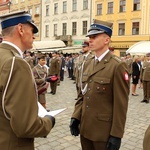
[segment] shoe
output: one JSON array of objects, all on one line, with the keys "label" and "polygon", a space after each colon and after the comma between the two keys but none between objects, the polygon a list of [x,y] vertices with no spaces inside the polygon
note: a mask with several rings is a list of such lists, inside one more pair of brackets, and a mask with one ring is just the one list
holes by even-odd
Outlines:
[{"label": "shoe", "polygon": [[48,112],[50,112],[50,110],[48,109],[45,110]]},{"label": "shoe", "polygon": [[55,95],[55,93],[52,93],[52,95]]},{"label": "shoe", "polygon": [[138,96],[138,94],[133,94],[132,92],[132,96]]},{"label": "shoe", "polygon": [[52,94],[54,92],[50,91],[52,92],[48,92],[48,94]]},{"label": "shoe", "polygon": [[144,99],[140,102],[142,103],[146,102],[145,103],[148,101]]},{"label": "shoe", "polygon": [[149,103],[149,99],[148,101],[147,99],[145,103]]},{"label": "shoe", "polygon": [[76,101],[78,98],[75,98]]}]

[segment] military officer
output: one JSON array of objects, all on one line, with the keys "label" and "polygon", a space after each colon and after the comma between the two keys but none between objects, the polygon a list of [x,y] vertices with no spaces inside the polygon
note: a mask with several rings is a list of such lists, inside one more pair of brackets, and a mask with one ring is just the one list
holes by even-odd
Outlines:
[{"label": "military officer", "polygon": [[127,53],[126,56],[126,60],[125,61],[127,65],[129,73],[129,76],[131,76],[132,72],[132,67],[133,59],[131,57],[130,53]]},{"label": "military officer", "polygon": [[81,79],[80,81],[81,77],[80,79],[81,75],[81,71],[83,66],[86,61],[92,57],[92,56],[89,46],[89,41],[88,40],[84,40],[84,42],[82,44],[82,55],[79,56],[77,67],[76,72],[76,77],[75,75],[76,79],[76,84],[77,94],[79,94],[81,86]]},{"label": "military officer", "polygon": [[[55,51],[52,52],[52,57],[50,62],[50,66],[48,71],[48,75],[51,76],[58,76],[60,73],[60,64],[58,63],[60,63],[57,57],[57,52]],[[49,94],[55,95],[56,94],[57,84],[57,80],[55,81],[50,81],[51,92]]]},{"label": "military officer", "polygon": [[84,65],[83,70],[81,74],[82,78],[82,84],[83,88],[82,93],[80,93],[78,97],[78,101],[76,102],[74,111],[71,118],[70,126],[70,130],[72,135],[77,136],[80,134],[80,138],[82,150],[119,150],[124,132],[128,104],[129,92],[129,76],[127,66],[125,62],[123,62],[109,51],[109,45],[112,33],[111,24],[103,21],[95,20],[91,26],[89,30],[87,35],[89,38],[89,46],[91,50],[95,52],[95,56],[88,60]]},{"label": "military officer", "polygon": [[143,90],[144,98],[141,102],[149,103],[150,97],[150,53],[147,53],[146,56],[147,61],[146,61],[143,63],[142,74]]},{"label": "military officer", "polygon": [[38,116],[38,106],[37,101],[38,101],[35,82],[32,71],[29,65],[23,58],[23,53],[27,50],[32,48],[33,41],[35,38],[34,34],[38,32],[37,28],[33,22],[30,14],[24,11],[13,13],[6,15],[0,17],[1,24],[2,30],[3,41],[0,45],[0,56],[4,56],[0,58],[0,136],[1,134],[0,143],[0,150],[34,150],[34,137],[46,137],[51,130],[54,125],[55,121],[54,117],[50,116],[46,116],[42,118]]},{"label": "military officer", "polygon": [[[46,56],[43,54],[39,54],[38,57],[38,63],[32,70],[34,75],[35,81],[37,85],[37,90],[41,85],[46,84],[46,77],[48,76],[47,69],[44,65],[46,64]],[[46,109],[46,99],[45,95],[47,91],[44,91],[38,95],[38,100],[45,109]]]}]

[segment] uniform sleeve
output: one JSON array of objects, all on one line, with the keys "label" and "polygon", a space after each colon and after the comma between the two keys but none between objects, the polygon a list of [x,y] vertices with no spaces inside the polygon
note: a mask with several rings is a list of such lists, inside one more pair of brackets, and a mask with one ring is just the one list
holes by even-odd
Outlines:
[{"label": "uniform sleeve", "polygon": [[113,115],[112,126],[110,134],[113,136],[122,138],[123,136],[125,126],[127,111],[128,106],[129,92],[129,84],[130,86],[129,78],[127,70],[127,66],[126,65],[124,62],[121,62],[116,68],[114,73],[113,88]]},{"label": "uniform sleeve", "polygon": [[78,96],[78,99],[76,103],[75,104],[74,113],[73,111],[72,118],[75,118],[79,120],[81,119],[82,109],[83,100],[83,96],[81,92],[80,93]]},{"label": "uniform sleeve", "polygon": [[[7,91],[5,98],[5,102],[4,104],[6,112],[10,119],[10,124],[13,131],[16,135],[18,137],[26,138],[41,137],[47,136],[50,131],[52,128],[52,122],[47,118],[42,118],[38,117],[38,112],[37,97],[33,76],[30,69],[29,65],[23,60],[19,58],[16,58],[11,78]],[[9,73],[11,64],[12,61],[8,61],[10,62],[5,63],[2,73],[3,81],[3,85],[5,85],[8,78]]]}]

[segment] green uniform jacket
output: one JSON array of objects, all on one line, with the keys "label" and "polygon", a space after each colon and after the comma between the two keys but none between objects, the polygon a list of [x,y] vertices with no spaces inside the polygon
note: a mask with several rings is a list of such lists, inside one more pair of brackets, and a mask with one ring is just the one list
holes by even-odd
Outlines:
[{"label": "green uniform jacket", "polygon": [[110,51],[98,64],[94,65],[95,61],[94,57],[85,63],[84,68],[82,81],[83,85],[88,82],[87,91],[84,96],[80,93],[77,101],[75,105],[75,109],[71,117],[80,120],[80,134],[86,138],[95,141],[102,141],[106,142],[110,135],[117,137],[122,138],[124,131],[125,124],[126,120],[126,116],[128,104],[129,87],[129,83],[128,70],[125,62],[123,62],[115,56],[113,56]]},{"label": "green uniform jacket", "polygon": [[60,64],[58,63],[60,63],[58,59],[55,57],[56,58],[51,58],[49,71],[48,75],[59,75],[60,71]]},{"label": "green uniform jacket", "polygon": [[[37,92],[36,94],[35,83],[30,67],[24,59],[20,57],[18,51],[13,47],[7,44],[3,43],[1,44],[0,45],[0,77],[0,137],[1,135],[0,142],[0,149],[5,150],[33,150],[34,148],[34,137],[42,137],[47,136],[50,131],[52,128],[52,123],[49,118],[45,117],[44,118],[38,117]],[[8,78],[10,71],[13,56],[17,56],[16,57],[12,74],[10,82],[7,91],[4,102],[4,107],[8,117],[11,119],[9,120],[7,119],[4,114],[2,107],[2,98],[4,91]]]}]

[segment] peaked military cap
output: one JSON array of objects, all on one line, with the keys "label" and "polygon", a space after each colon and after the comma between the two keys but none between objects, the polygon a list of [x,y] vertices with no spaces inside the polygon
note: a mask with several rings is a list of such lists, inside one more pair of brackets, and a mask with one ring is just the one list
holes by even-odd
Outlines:
[{"label": "peaked military cap", "polygon": [[88,41],[84,41],[82,44],[82,47],[88,47],[89,46],[89,42]]},{"label": "peaked military cap", "polygon": [[9,27],[14,26],[20,23],[25,24],[23,23],[28,23],[32,25],[34,30],[33,29],[33,33],[37,33],[38,31],[38,29],[34,23],[30,14],[26,11],[18,11],[20,12],[10,13],[6,15],[0,16],[0,18],[2,30]]},{"label": "peaked military cap", "polygon": [[147,52],[146,57],[150,57],[150,53],[148,53]]},{"label": "peaked military cap", "polygon": [[87,33],[86,37],[90,37],[89,36],[98,34],[105,33],[111,37],[112,35],[112,26],[113,24],[112,23],[99,20],[94,19],[94,21],[91,25],[89,30],[88,31],[88,35]]}]

